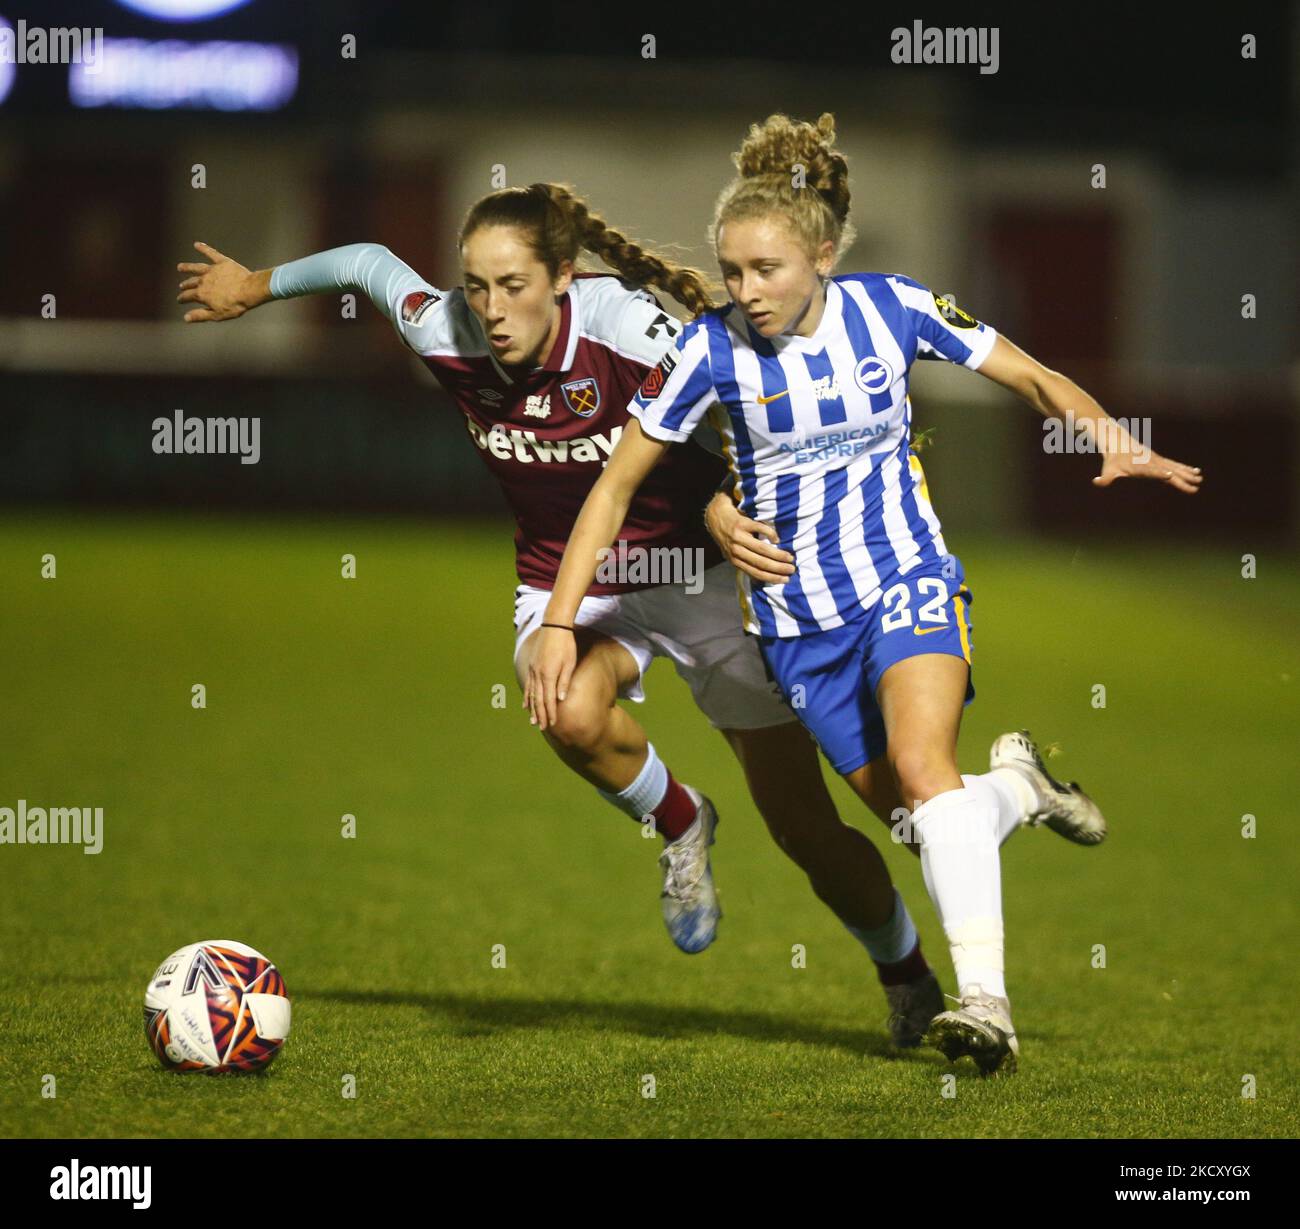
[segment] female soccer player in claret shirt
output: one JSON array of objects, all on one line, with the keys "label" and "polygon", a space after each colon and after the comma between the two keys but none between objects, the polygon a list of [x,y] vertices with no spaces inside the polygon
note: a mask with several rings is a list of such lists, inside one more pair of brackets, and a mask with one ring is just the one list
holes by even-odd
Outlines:
[{"label": "female soccer player in claret shirt", "polygon": [[770,671],[835,768],[877,810],[883,795],[907,801],[927,885],[949,942],[959,988],[959,1007],[937,1016],[927,1036],[951,1059],[969,1054],[984,1072],[1013,1069],[1018,1051],[1004,980],[999,844],[1029,817],[1082,844],[1096,844],[1106,834],[1103,815],[1078,787],[1053,781],[1026,733],[1005,735],[994,742],[989,773],[963,776],[956,765],[956,743],[962,708],[970,699],[971,597],[960,562],[947,551],[910,438],[909,368],[918,357],[963,364],[1016,392],[1042,413],[1084,422],[1105,455],[1098,486],[1126,476],[1149,476],[1190,494],[1201,483],[1199,469],[1132,450],[1133,442],[1084,391],[908,277],[873,273],[830,275],[850,237],[847,163],[834,146],[834,118],[825,113],[814,126],[775,115],[753,129],[733,160],[741,174],[719,197],[711,235],[732,302],[688,324],[628,409],[634,416],[580,514],[555,583],[525,694],[545,728],[570,687],[576,651],[571,621],[596,564],[644,478],[709,413],[725,446],[744,523],[727,529],[741,574],[744,625],[759,639]]},{"label": "female soccer player in claret shirt", "polygon": [[[353,289],[365,292],[456,400],[476,449],[501,485],[518,521],[515,668],[521,683],[529,670],[546,606],[574,519],[629,419],[627,405],[683,327],[640,285],[656,285],[697,313],[711,306],[701,277],[627,241],[563,186],[541,183],[488,195],[470,209],[458,237],[465,285],[440,291],[376,243],[349,245],[253,273],[202,242],[194,245],[211,263],[183,263],[180,302],[194,304],[185,322],[229,320],[272,299]],[[638,820],[650,814],[664,839],[662,909],[672,938],[683,951],[698,952],[712,941],[720,914],[707,856],[718,817],[708,799],[672,777],[618,697],[642,700],[641,677],[654,655],[670,657],[708,720],[723,733],[742,765],[752,797],[779,846],[807,873],[814,890],[869,952],[886,993],[890,1036],[898,1046],[917,1046],[944,1001],[937,980],[923,957],[915,927],[879,853],[864,835],[840,821],[821,775],[815,747],[770,681],[754,640],[742,633],[735,612],[735,575],[702,525],[701,513],[727,472],[718,457],[694,446],[678,450],[645,479],[608,535],[628,547],[695,552],[709,564],[698,593],[688,584],[585,583],[564,620],[574,665],[565,700],[551,711],[544,735],[559,756],[615,806]],[[581,248],[597,255],[623,277],[573,271]],[[891,823],[892,795],[879,817]]]}]

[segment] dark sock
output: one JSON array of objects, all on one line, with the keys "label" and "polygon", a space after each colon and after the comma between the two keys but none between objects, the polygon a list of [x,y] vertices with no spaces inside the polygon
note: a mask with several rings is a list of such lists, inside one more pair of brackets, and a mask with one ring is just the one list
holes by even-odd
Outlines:
[{"label": "dark sock", "polygon": [[921,951],[921,945],[919,939],[911,954],[900,961],[891,963],[874,962],[882,985],[897,985],[915,981],[929,973],[930,969]]},{"label": "dark sock", "polygon": [[667,789],[663,799],[653,811],[657,832],[670,842],[681,836],[696,819],[696,804],[686,790],[669,772]]}]

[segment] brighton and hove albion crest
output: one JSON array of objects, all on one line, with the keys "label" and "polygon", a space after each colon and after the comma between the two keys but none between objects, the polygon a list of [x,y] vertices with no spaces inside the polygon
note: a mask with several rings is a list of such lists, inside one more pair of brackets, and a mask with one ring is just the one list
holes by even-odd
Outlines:
[{"label": "brighton and hove albion crest", "polygon": [[877,356],[868,356],[861,359],[857,364],[854,371],[854,379],[860,389],[869,394],[873,395],[885,392],[893,383],[895,378],[892,368],[885,360]]},{"label": "brighton and hove albion crest", "polygon": [[600,393],[596,378],[586,377],[561,384],[561,390],[568,408],[577,415],[584,418],[592,417],[600,408]]}]

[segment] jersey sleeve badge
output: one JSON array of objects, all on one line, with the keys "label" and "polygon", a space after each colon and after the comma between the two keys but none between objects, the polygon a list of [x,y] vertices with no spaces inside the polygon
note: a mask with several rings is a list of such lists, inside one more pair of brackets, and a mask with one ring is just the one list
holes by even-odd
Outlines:
[{"label": "jersey sleeve badge", "polygon": [[936,292],[932,292],[939,314],[950,327],[960,329],[978,327],[979,321],[949,300],[941,296]]},{"label": "jersey sleeve badge", "polygon": [[643,381],[639,391],[642,398],[646,400],[652,400],[658,396],[676,365],[677,361],[676,352],[671,350],[663,356],[658,365],[649,371]]},{"label": "jersey sleeve badge", "polygon": [[441,296],[430,291],[413,291],[405,296],[401,309],[402,319],[409,324],[417,325],[432,306],[441,300]]}]

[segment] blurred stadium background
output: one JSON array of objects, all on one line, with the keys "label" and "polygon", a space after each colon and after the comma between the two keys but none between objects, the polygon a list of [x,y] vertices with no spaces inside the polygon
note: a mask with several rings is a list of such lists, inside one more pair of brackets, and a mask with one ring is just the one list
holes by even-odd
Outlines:
[{"label": "blurred stadium background", "polygon": [[[944,293],[1089,389],[1117,417],[1153,418],[1156,449],[1204,466],[1211,481],[1194,502],[1139,483],[1100,496],[1086,488],[1091,458],[1045,456],[1038,422],[986,382],[928,363],[914,375],[918,426],[936,428],[927,464],[945,522],[975,532],[1230,535],[1243,546],[1297,535],[1297,363],[1296,6],[1267,4],[1177,23],[1133,6],[1092,9],[1086,23],[1050,13],[1017,16],[956,6],[925,13],[926,25],[1000,23],[1000,69],[891,64],[889,30],[913,22],[911,10],[811,8],[793,22],[785,5],[632,14],[597,3],[480,6],[273,4],[265,0],[81,0],[63,5],[0,3],[9,23],[99,26],[123,48],[104,74],[28,63],[13,70],[0,111],[0,358],[6,388],[0,498],[9,503],[402,510],[427,516],[501,512],[502,504],[444,396],[366,301],[346,320],[337,298],[272,306],[234,327],[181,328],[173,268],[200,238],[254,269],[358,239],[383,242],[440,286],[457,283],[456,229],[466,207],[495,182],[568,181],[613,223],[716,274],[704,229],[747,124],[777,109],[805,118],[832,109],[851,165],[859,240],[841,268],[904,271]],[[262,462],[153,455],[151,421],[178,409],[196,415],[261,415]],[[153,11],[223,8],[225,14],[186,23],[150,17]],[[1242,33],[1257,35],[1258,58],[1242,59]],[[1256,318],[1242,319],[1244,294],[1255,295]],[[340,53],[347,33],[356,35],[355,60]]]}]

